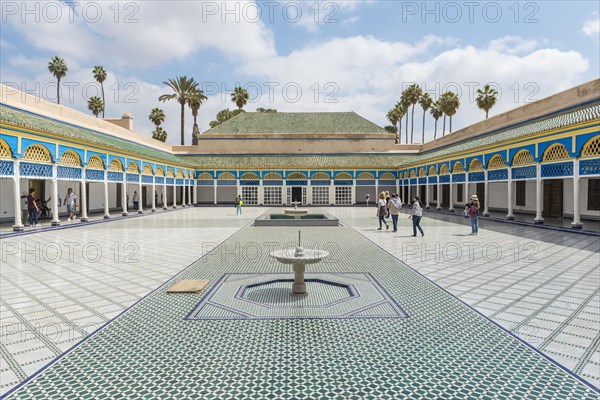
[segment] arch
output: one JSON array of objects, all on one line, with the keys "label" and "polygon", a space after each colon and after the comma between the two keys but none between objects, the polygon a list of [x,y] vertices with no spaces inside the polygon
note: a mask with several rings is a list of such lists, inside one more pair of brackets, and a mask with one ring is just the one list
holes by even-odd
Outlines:
[{"label": "arch", "polygon": [[429,174],[430,176],[438,174],[437,173],[435,167],[436,166],[431,166],[429,170]]},{"label": "arch", "polygon": [[481,162],[478,158],[474,158],[469,164],[468,169],[469,172],[478,172],[483,170],[483,168]]},{"label": "arch", "polygon": [[368,172],[361,172],[357,177],[358,180],[374,180],[375,178],[375,177],[372,173]]},{"label": "arch", "polygon": [[44,146],[35,144],[28,147],[25,151],[23,155],[22,159],[26,161],[32,161],[44,163],[51,163],[52,159],[50,151]]},{"label": "arch", "polygon": [[4,140],[0,139],[0,158],[4,159],[13,157],[12,156],[12,151],[9,145]]},{"label": "arch", "polygon": [[161,177],[165,175],[164,170],[162,167],[157,167],[155,174],[155,176],[161,176]]},{"label": "arch", "polygon": [[507,167],[506,163],[504,159],[501,155],[497,154],[496,154],[489,160],[488,164],[487,169],[490,170],[502,169]]},{"label": "arch", "polygon": [[585,143],[581,152],[581,157],[583,158],[596,157],[600,156],[600,135],[597,135],[589,140]]},{"label": "arch", "polygon": [[421,177],[426,177],[426,171],[424,167],[422,167],[419,169],[418,176]]},{"label": "arch", "polygon": [[453,173],[464,173],[465,171],[465,170],[461,162],[456,162],[453,167],[452,172]]},{"label": "arch", "polygon": [[263,180],[282,180],[282,176],[279,174],[275,172],[270,172],[265,175],[264,174]]},{"label": "arch", "polygon": [[61,157],[59,162],[61,165],[70,166],[77,166],[77,167],[81,166],[81,160],[78,154],[73,151],[68,151],[64,152]]},{"label": "arch", "polygon": [[567,148],[563,145],[559,143],[555,143],[548,147],[543,154],[542,161],[547,162],[557,161],[561,161],[571,159]]},{"label": "arch", "polygon": [[245,172],[240,178],[240,179],[247,180],[259,180],[259,176],[257,174],[250,172]]},{"label": "arch", "polygon": [[180,170],[178,170],[176,174],[176,178],[181,179],[185,178],[184,177],[183,172]]},{"label": "arch", "polygon": [[203,172],[198,175],[197,179],[202,180],[212,180],[213,178],[210,173],[206,172]]},{"label": "arch", "polygon": [[101,170],[102,170],[106,167],[102,158],[96,155],[94,155],[89,158],[87,166],[88,169]]},{"label": "arch", "polygon": [[323,172],[318,172],[314,174],[313,174],[311,178],[313,180],[330,180],[330,179],[329,175]]},{"label": "arch", "polygon": [[335,180],[350,180],[354,179],[352,177],[349,173],[345,172],[340,172],[335,176]]},{"label": "arch", "polygon": [[512,163],[513,166],[521,166],[530,165],[534,164],[534,159],[532,154],[527,150],[520,150],[513,156]]},{"label": "arch", "polygon": [[174,178],[175,176],[175,174],[172,168],[168,168],[167,170],[166,177],[170,178]]},{"label": "arch", "polygon": [[417,176],[417,175],[415,171],[416,170],[411,170],[410,173],[409,177],[412,178],[418,177]]},{"label": "arch", "polygon": [[110,162],[109,169],[111,171],[123,172],[123,166],[120,160],[118,159],[114,159]]},{"label": "arch", "polygon": [[146,164],[143,169],[142,172],[142,174],[147,175],[153,175],[154,173],[151,165],[150,164]]},{"label": "arch", "polygon": [[440,175],[446,175],[450,173],[449,168],[447,164],[443,164],[440,168],[439,176]]},{"label": "arch", "polygon": [[397,178],[390,172],[385,172],[379,176],[379,179],[391,180],[395,180]]},{"label": "arch", "polygon": [[235,180],[236,178],[232,173],[228,172],[223,172],[218,176],[218,180]]},{"label": "arch", "polygon": [[289,175],[288,175],[286,179],[291,180],[305,180],[307,179],[305,175],[299,172],[294,172]]},{"label": "arch", "polygon": [[133,162],[130,162],[127,168],[127,172],[130,173],[138,174],[139,173],[139,169],[138,164],[132,161]]}]

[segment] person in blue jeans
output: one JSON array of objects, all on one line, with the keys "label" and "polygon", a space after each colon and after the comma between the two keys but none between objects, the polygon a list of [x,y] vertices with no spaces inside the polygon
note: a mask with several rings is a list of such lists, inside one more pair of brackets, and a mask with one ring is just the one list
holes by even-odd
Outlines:
[{"label": "person in blue jeans", "polygon": [[401,203],[399,199],[399,196],[395,194],[392,194],[391,197],[389,204],[389,211],[392,219],[393,225],[393,232],[397,232],[398,221],[398,217],[401,209]]},{"label": "person in blue jeans", "polygon": [[236,215],[241,215],[242,213],[242,208],[243,202],[241,196],[238,196],[236,199],[235,203],[236,211]]},{"label": "person in blue jeans", "polygon": [[39,227],[40,225],[38,221],[38,207],[36,202],[35,191],[34,187],[29,189],[29,194],[27,197],[28,215],[28,219],[30,226]]},{"label": "person in blue jeans", "polygon": [[478,217],[480,206],[477,195],[472,195],[470,201],[467,205],[467,214],[470,220],[471,228],[472,230],[471,235],[478,235]]},{"label": "person in blue jeans", "polygon": [[419,230],[422,236],[424,236],[424,232],[420,225],[420,221],[422,217],[423,209],[420,201],[418,196],[414,196],[413,200],[411,213],[408,217],[412,219],[413,225],[413,237],[417,237],[417,229]]}]

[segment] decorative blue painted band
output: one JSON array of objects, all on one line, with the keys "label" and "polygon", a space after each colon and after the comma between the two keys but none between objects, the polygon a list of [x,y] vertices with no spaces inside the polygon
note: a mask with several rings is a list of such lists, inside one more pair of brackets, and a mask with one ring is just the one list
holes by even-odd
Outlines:
[{"label": "decorative blue painted band", "polygon": [[126,173],[126,181],[129,182],[133,182],[138,183],[139,181],[139,174]]},{"label": "decorative blue painted band", "polygon": [[101,181],[105,180],[104,179],[105,174],[103,170],[91,170],[87,169],[85,173],[86,177],[86,180]]},{"label": "decorative blue painted band", "polygon": [[217,183],[218,186],[235,186],[237,185],[237,181],[235,180],[218,180]]},{"label": "decorative blue painted band", "polygon": [[427,178],[429,179],[428,180],[430,184],[433,183],[437,183],[438,179],[438,177],[436,176],[431,176]]},{"label": "decorative blue painted band", "polygon": [[282,186],[283,184],[283,180],[264,180],[263,183],[264,186]]},{"label": "decorative blue painted band", "polygon": [[334,183],[335,186],[352,186],[353,184],[353,180],[335,180]]},{"label": "decorative blue painted band", "polygon": [[202,186],[214,186],[214,180],[197,180],[197,185]]},{"label": "decorative blue painted band", "polygon": [[107,172],[107,180],[110,181],[115,181],[119,182],[123,181],[123,174],[122,172],[108,171]]},{"label": "decorative blue painted band", "polygon": [[142,181],[143,183],[147,183],[152,184],[153,182],[153,176],[149,175],[142,175]]},{"label": "decorative blue painted band", "polygon": [[464,173],[459,173],[461,174],[453,174],[452,177],[452,181],[455,182],[465,182],[466,177]]},{"label": "decorative blue painted band", "polygon": [[470,172],[469,175],[469,182],[477,182],[484,181],[485,179],[485,175],[483,171],[479,171],[477,172]]},{"label": "decorative blue painted band", "polygon": [[74,180],[81,180],[82,176],[82,170],[81,168],[61,166],[57,166],[57,176],[59,179]]},{"label": "decorative blue painted band", "polygon": [[381,179],[383,180],[379,180],[379,185],[381,186],[386,185],[395,186],[396,184],[396,180],[387,180]]},{"label": "decorative blue painted band", "polygon": [[523,167],[516,167],[512,168],[511,173],[512,180],[513,179],[517,180],[530,179],[535,179],[536,177],[536,166],[525,166]]},{"label": "decorative blue painted band", "polygon": [[154,180],[156,184],[164,184],[164,179],[166,178],[162,177],[154,177]]},{"label": "decorative blue painted band", "polygon": [[14,174],[14,163],[13,161],[5,160],[0,160],[0,176],[13,176]]},{"label": "decorative blue painted band", "polygon": [[357,186],[375,186],[375,180],[357,180],[356,183]]},{"label": "decorative blue painted band", "polygon": [[552,164],[543,164],[541,167],[541,177],[556,177],[573,176],[573,162],[569,161],[569,162],[556,163]]},{"label": "decorative blue painted band", "polygon": [[166,178],[166,183],[169,185],[173,185],[175,181],[175,179],[173,178]]},{"label": "decorative blue painted band", "polygon": [[508,169],[499,169],[497,170],[489,170],[488,173],[488,179],[489,181],[502,180],[507,180],[508,178]]},{"label": "decorative blue painted band", "polygon": [[412,178],[409,180],[409,184],[411,185],[415,185],[417,184],[417,180],[416,178]]},{"label": "decorative blue painted band", "polygon": [[290,180],[286,181],[286,183],[287,186],[306,186],[308,185],[308,181],[306,180]]},{"label": "decorative blue painted band", "polygon": [[587,160],[581,160],[580,163],[579,169],[580,169],[579,173],[582,175],[593,175],[600,174],[600,159],[591,159]]},{"label": "decorative blue painted band", "polygon": [[425,177],[421,177],[419,178],[418,179],[418,183],[421,184],[427,184],[427,178]]},{"label": "decorative blue painted band", "polygon": [[439,177],[439,182],[442,183],[449,183],[450,181],[450,175],[442,175],[440,176]]},{"label": "decorative blue painted band", "polygon": [[240,180],[240,186],[258,186],[260,185],[260,181],[258,180]]},{"label": "decorative blue painted band", "polygon": [[24,162],[19,163],[19,171],[21,176],[34,176],[45,177],[52,178],[52,165],[48,164],[40,164]]},{"label": "decorative blue painted band", "polygon": [[183,185],[184,183],[184,179],[178,178],[180,179],[176,179],[176,184],[179,185]]},{"label": "decorative blue painted band", "polygon": [[329,180],[311,180],[311,185],[314,186],[329,186],[331,183],[331,181]]}]

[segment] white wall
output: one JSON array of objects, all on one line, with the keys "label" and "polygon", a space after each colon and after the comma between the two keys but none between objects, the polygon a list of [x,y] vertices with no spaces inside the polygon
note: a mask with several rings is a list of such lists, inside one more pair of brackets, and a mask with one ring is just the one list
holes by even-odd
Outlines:
[{"label": "white wall", "polygon": [[[13,198],[14,194],[14,184],[12,178],[0,178],[0,219],[9,221],[14,219],[14,202]],[[26,186],[23,186],[25,180],[21,180],[21,190],[22,192],[24,187],[26,191]]]}]

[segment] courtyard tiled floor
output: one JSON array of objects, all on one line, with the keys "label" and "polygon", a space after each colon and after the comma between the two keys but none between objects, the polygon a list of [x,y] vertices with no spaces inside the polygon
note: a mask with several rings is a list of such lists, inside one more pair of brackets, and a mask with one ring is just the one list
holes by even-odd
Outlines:
[{"label": "courtyard tiled floor", "polygon": [[[374,398],[598,398],[599,354],[598,237],[520,227],[492,222],[483,223],[479,237],[465,236],[469,229],[459,218],[439,216],[424,219],[425,238],[409,238],[408,220],[401,217],[402,230],[397,233],[377,231],[373,208],[327,208],[346,225],[338,228],[302,228],[304,245],[328,248],[333,255],[311,270],[340,276],[373,277],[398,308],[406,313],[402,318],[378,318],[374,303],[367,314],[362,303],[348,301],[341,311],[347,317],[328,319],[331,309],[308,313],[308,319],[257,319],[240,317],[241,312],[256,314],[226,300],[204,318],[186,319],[206,296],[212,296],[217,282],[226,274],[247,274],[248,280],[290,271],[267,256],[270,249],[289,247],[296,239],[296,229],[243,227],[265,209],[247,207],[242,218],[235,217],[233,208],[198,208],[68,230],[42,232],[2,240],[2,392],[31,375],[146,294],[151,294],[11,394],[8,398],[236,398]],[[191,263],[177,278],[211,278],[211,286],[201,294],[167,295],[162,284]],[[261,291],[250,293],[256,299],[277,299],[282,289],[274,286],[268,297]],[[363,302],[372,294],[367,284],[357,288]],[[515,335],[511,335],[471,308],[472,307]],[[316,290],[312,308],[320,305]],[[325,296],[342,301],[339,293]],[[539,349],[556,364],[525,343]],[[61,249],[60,262],[52,262]],[[75,248],[71,261],[68,248]]]}]

